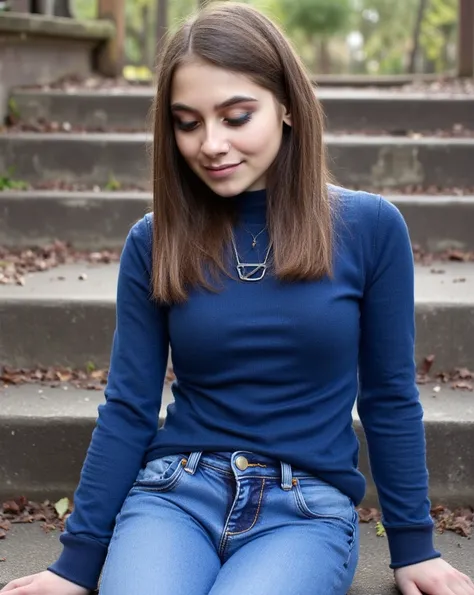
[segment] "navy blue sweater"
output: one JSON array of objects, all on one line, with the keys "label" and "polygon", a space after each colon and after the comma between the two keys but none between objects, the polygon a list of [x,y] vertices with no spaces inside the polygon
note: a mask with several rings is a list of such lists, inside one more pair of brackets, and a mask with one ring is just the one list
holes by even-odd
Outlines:
[{"label": "navy blue sweater", "polygon": [[[414,277],[412,252],[406,224],[398,210],[383,198],[370,194],[331,187],[339,196],[339,219],[336,225],[334,280],[281,283],[268,272],[262,281],[250,283],[223,277],[224,289],[218,294],[195,288],[184,305],[162,307],[150,299],[152,215],[145,216],[130,230],[121,258],[117,297],[117,324],[113,342],[108,383],[75,497],[75,509],[62,536],[63,554],[49,569],[65,578],[91,589],[97,584],[114,526],[115,518],[142,465],[155,457],[180,452],[249,450],[267,455],[312,473],[339,488],[359,504],[365,492],[365,479],[358,470],[358,442],[352,426],[352,410],[355,400],[367,438],[373,475],[377,486],[390,548],[392,569],[440,556],[433,548],[433,525],[430,515],[422,409],[415,380],[414,349]],[[236,196],[241,221],[236,228],[236,242],[241,259],[253,261],[250,230],[254,235],[266,225],[266,192],[258,191]],[[156,429],[170,345],[177,380],[172,387],[176,402],[169,407],[164,428]],[[259,261],[263,259],[269,236],[266,231],[258,237]]]}]

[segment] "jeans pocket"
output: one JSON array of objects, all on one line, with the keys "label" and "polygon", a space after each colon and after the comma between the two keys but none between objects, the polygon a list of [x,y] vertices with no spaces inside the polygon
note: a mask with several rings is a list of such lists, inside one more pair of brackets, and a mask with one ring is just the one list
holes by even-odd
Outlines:
[{"label": "jeans pocket", "polygon": [[293,487],[294,497],[298,508],[302,514],[310,518],[325,519],[338,519],[353,524],[355,508],[351,499],[346,495],[335,487],[316,478],[308,477],[306,478],[297,478]]},{"label": "jeans pocket", "polygon": [[354,547],[358,540],[358,514],[352,499],[333,486],[316,478],[309,477],[307,478],[297,478],[293,486],[294,497],[298,511],[306,517],[312,519],[330,522],[342,540],[346,552],[343,566],[347,568],[350,562]]},{"label": "jeans pocket", "polygon": [[148,462],[145,468],[141,469],[133,485],[133,489],[138,489],[144,491],[148,491],[161,492],[170,490],[178,484],[184,473],[184,468],[187,461],[187,457],[181,454],[175,455],[167,455]]}]

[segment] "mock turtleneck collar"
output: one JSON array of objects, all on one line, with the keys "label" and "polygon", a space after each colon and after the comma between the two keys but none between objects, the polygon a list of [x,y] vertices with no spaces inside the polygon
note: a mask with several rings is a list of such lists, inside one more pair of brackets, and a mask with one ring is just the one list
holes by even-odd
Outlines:
[{"label": "mock turtleneck collar", "polygon": [[237,208],[237,210],[240,220],[249,223],[262,223],[266,221],[267,199],[267,193],[266,188],[262,190],[246,191],[235,197]]}]

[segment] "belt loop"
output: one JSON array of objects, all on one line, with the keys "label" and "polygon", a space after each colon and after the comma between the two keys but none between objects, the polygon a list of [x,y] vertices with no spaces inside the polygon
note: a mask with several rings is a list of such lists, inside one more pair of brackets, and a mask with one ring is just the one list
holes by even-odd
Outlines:
[{"label": "belt loop", "polygon": [[292,469],[290,464],[281,461],[281,488],[286,491],[292,490]]},{"label": "belt loop", "polygon": [[186,465],[184,469],[184,470],[192,475],[194,474],[198,466],[202,454],[202,450],[201,452],[195,451],[197,452],[192,452],[189,457]]}]

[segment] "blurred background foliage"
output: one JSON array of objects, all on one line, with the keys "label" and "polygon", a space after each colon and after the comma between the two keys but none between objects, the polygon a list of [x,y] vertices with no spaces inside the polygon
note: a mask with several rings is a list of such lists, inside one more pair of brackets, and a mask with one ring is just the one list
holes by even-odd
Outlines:
[{"label": "blurred background foliage", "polygon": [[[262,10],[277,21],[290,37],[299,54],[313,74],[399,74],[416,72],[425,73],[449,72],[454,69],[456,60],[457,0],[243,0]],[[198,0],[126,0],[127,27],[126,48],[126,64],[152,70],[160,38],[165,28],[173,29],[184,19],[198,9]],[[73,0],[74,13],[80,18],[95,18],[97,13],[96,0]]]}]

